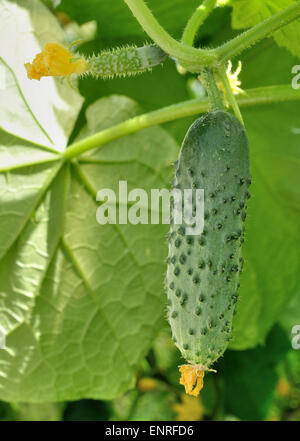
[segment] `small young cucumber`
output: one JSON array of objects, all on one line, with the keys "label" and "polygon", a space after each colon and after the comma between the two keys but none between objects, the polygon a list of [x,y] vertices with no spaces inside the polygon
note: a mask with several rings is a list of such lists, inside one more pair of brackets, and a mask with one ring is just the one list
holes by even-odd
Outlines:
[{"label": "small young cucumber", "polygon": [[150,70],[153,67],[163,63],[167,56],[165,52],[156,45],[151,46],[135,47],[123,47],[100,52],[100,55],[94,55],[87,59],[88,65],[88,69],[87,74],[91,75],[97,78],[109,78],[130,76]]},{"label": "small young cucumber", "polygon": [[201,235],[185,235],[187,224],[177,225],[171,221],[169,237],[169,249],[166,280],[168,300],[168,317],[172,330],[173,339],[184,357],[190,364],[186,367],[197,366],[198,371],[207,370],[224,352],[232,336],[232,322],[236,302],[238,298],[239,277],[243,264],[241,249],[244,238],[244,223],[246,216],[247,200],[250,196],[248,189],[251,182],[249,166],[249,153],[247,135],[242,125],[236,117],[223,111],[211,111],[194,122],[187,133],[180,151],[178,160],[175,164],[176,172],[172,187],[180,190],[196,188],[204,190],[204,229]]}]

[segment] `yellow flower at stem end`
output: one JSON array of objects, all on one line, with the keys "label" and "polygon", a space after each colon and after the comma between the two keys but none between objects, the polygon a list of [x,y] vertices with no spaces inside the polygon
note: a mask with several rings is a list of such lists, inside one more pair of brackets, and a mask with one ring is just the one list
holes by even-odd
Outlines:
[{"label": "yellow flower at stem end", "polygon": [[215,370],[209,369],[207,367],[200,364],[188,364],[179,366],[179,370],[181,374],[180,382],[185,388],[186,394],[191,395],[197,397],[202,389],[203,387],[203,380],[205,371],[209,371],[216,372]]},{"label": "yellow flower at stem end", "polygon": [[32,63],[26,63],[25,67],[27,71],[27,75],[29,79],[33,79],[40,80],[41,77],[48,76],[66,76],[74,73],[78,74],[82,74],[88,70],[88,64],[85,59],[81,58],[75,59],[72,53],[59,43],[47,43],[44,50],[36,56]]}]

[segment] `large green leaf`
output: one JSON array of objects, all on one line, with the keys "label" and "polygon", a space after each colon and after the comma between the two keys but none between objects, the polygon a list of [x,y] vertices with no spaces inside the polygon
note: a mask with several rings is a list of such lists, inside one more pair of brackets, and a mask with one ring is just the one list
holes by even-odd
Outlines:
[{"label": "large green leaf", "polygon": [[[31,290],[40,283],[40,278],[47,268],[45,256],[49,253],[50,257],[56,248],[57,232],[60,228],[59,213],[59,205],[57,223],[53,217],[52,222],[53,241],[47,240],[47,229],[39,220],[39,216],[44,217],[43,209],[48,210],[47,204],[55,204],[55,198],[51,200],[50,192],[45,198],[46,189],[60,169],[55,152],[64,149],[82,104],[82,97],[71,88],[49,78],[39,82],[27,80],[24,62],[31,59],[43,46],[46,41],[63,40],[63,33],[57,21],[39,1],[20,1],[0,0],[1,25],[0,30],[0,55],[1,83],[0,92],[1,102],[6,104],[1,106],[0,153],[0,222],[1,226],[0,257],[3,263],[0,270],[0,282],[2,295],[0,297],[1,312],[6,312],[2,319],[7,330],[14,328],[18,322],[28,314],[32,303]],[[24,261],[30,261],[32,245],[29,240],[33,233],[37,239],[46,239],[45,243],[40,243],[38,259],[31,268]],[[12,36],[11,44],[7,45],[7,35]],[[14,258],[16,251],[20,250],[19,259]],[[42,201],[41,207],[37,213],[35,208]],[[5,300],[4,301],[4,292],[10,295]],[[48,162],[53,163],[53,167],[46,166]],[[16,294],[15,298],[11,295],[12,291]],[[22,239],[18,238],[22,230]],[[42,143],[44,147],[36,146]]]},{"label": "large green leaf", "polygon": [[[164,237],[166,229],[158,225],[99,225],[96,220],[96,192],[103,188],[117,189],[119,180],[128,180],[128,190],[142,186],[146,189],[166,187],[169,181],[170,162],[176,157],[177,145],[161,128],[152,128],[107,145],[100,150],[83,156],[73,163],[64,165],[60,161],[22,167],[18,155],[12,152],[21,146],[9,145],[10,155],[18,160],[17,169],[12,163],[1,175],[2,187],[0,227],[2,244],[2,260],[0,264],[1,324],[7,332],[7,349],[1,357],[0,396],[4,400],[42,401],[72,399],[83,397],[110,398],[117,396],[133,384],[136,368],[160,326],[164,310],[163,277],[166,248]],[[96,101],[87,111],[88,126],[82,131],[86,135],[107,127],[137,113],[138,109],[134,102],[126,98],[114,96]],[[7,155],[7,149],[3,145],[2,150]],[[39,150],[33,152],[38,158]]]},{"label": "large green leaf", "polygon": [[[226,3],[233,7],[232,21],[232,25],[234,29],[248,28],[253,26],[286,8],[296,3],[296,0],[230,0]],[[300,37],[299,30],[300,20],[297,20],[274,33],[274,39],[279,46],[288,48],[292,54],[299,57],[300,45]]]},{"label": "large green leaf", "polygon": [[32,61],[35,56],[44,46],[47,41],[55,41],[64,43],[64,34],[56,19],[39,0],[0,0],[0,15],[1,19],[0,34],[0,102],[5,104],[0,106],[0,128],[8,132],[37,144],[41,144],[57,151],[64,150],[82,104],[82,99],[79,94],[70,87],[66,82],[45,78],[38,82],[27,79],[24,63]]},{"label": "large green leaf", "polygon": [[[64,35],[57,21],[39,1],[17,1],[1,0],[0,50],[4,82],[1,86],[0,94],[6,105],[1,108],[0,155],[0,326],[5,330],[7,349],[0,351],[0,398],[9,401],[50,401],[79,398],[87,396],[107,398],[117,396],[133,384],[136,367],[159,329],[164,309],[164,296],[162,291],[163,267],[165,253],[164,226],[99,226],[96,221],[96,192],[103,187],[116,188],[119,180],[127,180],[129,189],[143,185],[147,189],[165,187],[169,182],[169,165],[176,155],[177,145],[167,133],[159,128],[153,128],[105,146],[99,153],[86,155],[74,163],[63,163],[58,153],[65,148],[83,99],[67,84],[46,77],[39,82],[27,80],[23,63],[31,60],[47,41],[64,41]],[[134,102],[127,98],[114,96],[97,102],[87,110],[87,126],[80,135],[84,136],[124,120],[140,111]],[[13,36],[15,51],[9,50],[6,43],[8,34]]]}]

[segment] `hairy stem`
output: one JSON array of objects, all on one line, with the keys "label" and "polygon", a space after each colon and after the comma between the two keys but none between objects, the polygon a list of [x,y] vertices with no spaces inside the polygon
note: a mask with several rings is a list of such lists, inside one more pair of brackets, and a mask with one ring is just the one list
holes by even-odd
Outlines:
[{"label": "hairy stem", "polygon": [[[72,144],[62,153],[62,157],[66,159],[74,158],[89,150],[103,146],[103,145],[121,137],[128,135],[149,127],[182,118],[207,112],[210,108],[209,99],[200,100],[195,99],[166,107],[159,110],[138,116],[125,121],[110,128],[104,130]],[[239,106],[244,107],[261,104],[266,104],[279,102],[300,100],[300,89],[295,90],[289,85],[283,85],[281,86],[274,86],[264,87],[246,90],[246,94],[236,98]]]},{"label": "hairy stem", "polygon": [[214,51],[210,50],[197,49],[179,42],[169,35],[157,21],[143,0],[124,0],[133,14],[147,34],[151,37],[153,41],[167,53],[173,57],[183,66],[188,68],[188,70],[195,72],[199,72],[203,66],[214,64],[217,60]]},{"label": "hairy stem", "polygon": [[215,51],[220,62],[224,62],[232,58],[237,55],[245,49],[253,45],[263,38],[269,35],[275,31],[286,25],[300,16],[300,2],[297,3],[283,10],[262,22],[216,49]]},{"label": "hairy stem", "polygon": [[197,49],[187,44],[179,42],[172,38],[157,21],[143,0],[124,0],[142,27],[152,40],[168,54],[177,60],[179,64],[189,71],[199,73],[203,67],[211,66],[215,66],[230,59],[255,43],[296,19],[300,16],[300,1],[269,18],[221,46],[215,49]]},{"label": "hairy stem", "polygon": [[196,35],[200,26],[204,22],[211,12],[215,7],[217,3],[217,0],[204,0],[202,4],[197,8],[191,17],[187,24],[182,37],[182,42],[188,45],[193,46]]},{"label": "hairy stem", "polygon": [[223,66],[218,69],[218,74],[224,86],[226,93],[226,97],[234,112],[236,116],[241,122],[244,125],[243,119],[235,96],[234,95],[226,72],[224,66]]},{"label": "hairy stem", "polygon": [[210,68],[206,68],[204,69],[203,69],[201,77],[204,83],[206,90],[207,91],[212,110],[219,110],[224,108],[224,106],[222,96],[220,91],[216,83],[213,70]]}]

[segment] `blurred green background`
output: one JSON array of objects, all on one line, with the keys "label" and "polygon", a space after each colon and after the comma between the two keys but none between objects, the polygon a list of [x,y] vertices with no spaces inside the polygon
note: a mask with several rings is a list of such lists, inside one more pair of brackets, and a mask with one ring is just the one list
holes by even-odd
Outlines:
[{"label": "blurred green background", "polygon": [[217,374],[205,374],[204,387],[198,398],[186,396],[178,381],[178,364],[182,363],[178,351],[171,342],[168,327],[161,331],[137,374],[137,387],[115,400],[105,401],[86,399],[77,401],[57,403],[29,404],[24,403],[12,404],[0,402],[0,420],[79,421],[164,421],[237,420],[300,421],[300,360],[299,353],[291,348],[289,340],[279,326],[275,326],[269,334],[265,345],[251,350],[243,351],[227,351],[222,359],[217,365]]}]

